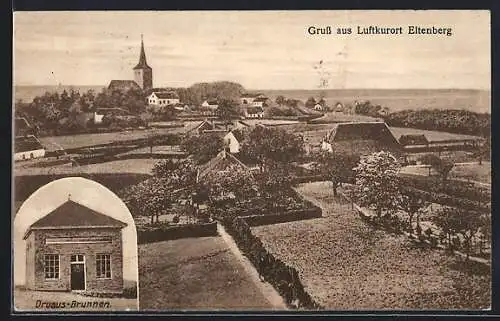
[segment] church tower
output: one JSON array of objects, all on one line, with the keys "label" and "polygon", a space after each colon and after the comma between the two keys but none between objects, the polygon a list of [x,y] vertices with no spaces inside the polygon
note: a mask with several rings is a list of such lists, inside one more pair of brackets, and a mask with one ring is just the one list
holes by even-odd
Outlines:
[{"label": "church tower", "polygon": [[147,90],[153,88],[152,73],[152,68],[147,64],[142,33],[141,35],[141,48],[139,60],[138,64],[133,68],[134,72],[134,80],[143,90]]}]

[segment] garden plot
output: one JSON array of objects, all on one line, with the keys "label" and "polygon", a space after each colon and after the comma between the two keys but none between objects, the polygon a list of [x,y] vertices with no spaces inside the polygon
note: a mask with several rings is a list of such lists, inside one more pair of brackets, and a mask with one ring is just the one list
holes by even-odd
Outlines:
[{"label": "garden plot", "polygon": [[333,194],[330,184],[325,181],[301,185],[298,189],[300,193],[323,208],[323,218],[265,226],[255,227],[251,229],[263,242],[267,249],[288,264],[296,268],[307,290],[317,302],[329,309],[347,310],[358,309],[480,309],[490,307],[490,270],[481,266],[476,269],[477,275],[471,276],[464,274],[462,265],[457,258],[445,255],[442,251],[416,247],[404,236],[393,236],[383,231],[375,229],[361,220],[356,212],[351,209],[350,205],[334,200]]},{"label": "garden plot", "polygon": [[221,237],[205,237],[201,238],[190,238],[139,245],[140,310],[216,310],[220,309],[233,310],[246,310],[250,309],[269,310],[272,306],[238,261]]}]

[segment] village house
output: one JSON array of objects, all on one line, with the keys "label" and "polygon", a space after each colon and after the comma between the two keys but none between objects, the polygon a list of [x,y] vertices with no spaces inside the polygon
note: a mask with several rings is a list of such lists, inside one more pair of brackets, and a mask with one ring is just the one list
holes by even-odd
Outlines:
[{"label": "village house", "polygon": [[342,103],[341,102],[337,102],[334,108],[334,111],[337,112],[342,112],[344,111],[344,107]]},{"label": "village house", "polygon": [[243,136],[241,130],[237,129],[232,129],[234,130],[229,131],[223,138],[224,143],[229,152],[233,154],[239,153],[239,152],[241,148],[241,143],[243,140]]},{"label": "village house", "polygon": [[119,118],[123,118],[123,119],[135,117],[136,116],[131,115],[130,112],[122,108],[115,107],[113,108],[96,108],[94,112],[92,117],[94,124],[101,124],[105,116],[114,116]]},{"label": "village house", "polygon": [[268,105],[268,98],[264,97],[258,97],[252,101],[251,106],[256,107],[261,107],[261,108],[269,106]]},{"label": "village house", "polygon": [[322,142],[321,149],[331,152],[346,154],[352,154],[363,155],[384,150],[399,155],[402,150],[401,146],[385,122],[350,122],[336,124],[333,128],[327,135]]},{"label": "village house", "polygon": [[123,264],[122,229],[128,225],[111,217],[97,212],[68,198],[67,201],[48,214],[31,225],[26,232],[23,238],[26,242],[26,285],[29,290],[46,291],[81,291],[97,293],[122,293],[124,284],[123,279]]},{"label": "village house", "polygon": [[314,106],[314,110],[319,111],[323,111],[324,107],[320,104],[318,103]]},{"label": "village house", "polygon": [[265,96],[263,94],[259,93],[251,94],[253,93],[247,93],[242,95],[241,95],[240,99],[241,105],[245,106],[252,105],[253,101],[256,99],[261,98],[265,98]]},{"label": "village house", "polygon": [[33,135],[26,136],[15,137],[14,146],[14,160],[17,161],[30,159],[41,158],[45,157],[46,152],[45,148],[37,138]]},{"label": "village house", "polygon": [[209,177],[211,173],[219,172],[227,170],[235,167],[246,171],[253,172],[249,167],[239,160],[233,155],[225,150],[222,150],[213,158],[206,163],[202,165],[198,168],[197,174],[196,181],[199,182]]},{"label": "village house", "polygon": [[15,117],[14,127],[15,137],[21,137],[35,134],[35,130],[24,117],[17,117],[16,119]]},{"label": "village house", "polygon": [[255,107],[249,106],[251,107],[246,107],[244,110],[244,114],[245,118],[263,118],[264,116],[264,109],[261,107]]},{"label": "village house", "polygon": [[171,91],[167,92],[153,92],[147,97],[147,101],[148,105],[153,106],[159,106],[161,107],[171,105],[175,105],[180,104],[180,100],[177,94],[178,93],[172,92],[174,91]]},{"label": "village house", "polygon": [[218,107],[218,101],[215,99],[208,99],[204,101],[203,102],[201,105],[202,108],[206,108],[212,110],[212,111],[217,109]]}]

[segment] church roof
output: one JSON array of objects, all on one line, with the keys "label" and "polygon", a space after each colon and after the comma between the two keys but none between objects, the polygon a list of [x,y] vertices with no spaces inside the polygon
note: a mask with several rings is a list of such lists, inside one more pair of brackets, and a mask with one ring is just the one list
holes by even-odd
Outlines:
[{"label": "church roof", "polygon": [[178,93],[172,92],[154,92],[154,93],[158,98],[163,99],[177,99],[179,98],[177,94]]},{"label": "church roof", "polygon": [[102,214],[71,200],[69,200],[64,203],[48,214],[31,225],[24,237],[25,239],[32,230],[49,229],[61,229],[84,228],[94,228],[98,227],[117,228],[123,228],[128,225],[123,222],[106,215]]},{"label": "church roof", "polygon": [[139,85],[133,80],[111,80],[110,85],[109,83],[108,89],[113,90],[122,90],[137,89],[141,89]]},{"label": "church roof", "polygon": [[138,64],[133,68],[134,70],[139,69],[151,69],[150,65],[149,67],[146,60],[146,55],[145,53],[143,40],[141,34],[141,48],[139,60]]}]

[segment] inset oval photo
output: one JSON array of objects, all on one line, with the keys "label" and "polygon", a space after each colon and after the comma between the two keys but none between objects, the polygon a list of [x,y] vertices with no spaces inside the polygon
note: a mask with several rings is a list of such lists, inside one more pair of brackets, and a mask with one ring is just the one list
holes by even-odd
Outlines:
[{"label": "inset oval photo", "polygon": [[14,251],[13,262],[14,292],[13,296],[14,306],[17,311],[117,311],[138,310],[138,265],[137,234],[134,221],[129,210],[119,197],[102,185],[94,181],[79,177],[68,177],[51,182],[35,191],[21,206],[14,219],[13,242]]}]

